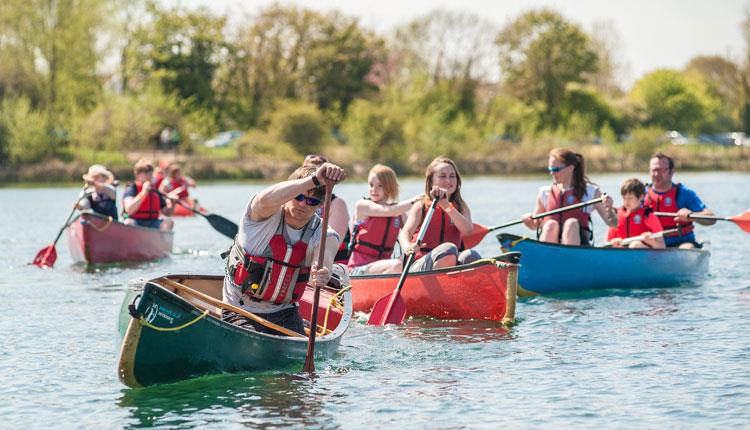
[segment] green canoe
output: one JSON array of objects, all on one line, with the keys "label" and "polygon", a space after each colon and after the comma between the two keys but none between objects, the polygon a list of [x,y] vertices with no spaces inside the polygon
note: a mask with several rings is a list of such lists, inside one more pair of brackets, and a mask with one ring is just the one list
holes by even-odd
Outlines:
[{"label": "green canoe", "polygon": [[[231,305],[221,303],[223,276],[169,275],[148,281],[143,284],[129,288],[120,314],[119,327],[122,340],[118,361],[118,376],[126,386],[135,387],[172,382],[196,376],[215,373],[283,369],[296,364],[301,368],[306,356],[308,337],[299,335],[266,334],[225,323],[220,318],[221,308],[231,309]],[[335,290],[321,289],[318,316],[318,333],[315,345],[315,359],[331,357],[336,351],[341,339],[351,320],[352,305],[350,289]],[[306,323],[310,319],[314,289],[309,286],[299,304],[301,314]]]}]

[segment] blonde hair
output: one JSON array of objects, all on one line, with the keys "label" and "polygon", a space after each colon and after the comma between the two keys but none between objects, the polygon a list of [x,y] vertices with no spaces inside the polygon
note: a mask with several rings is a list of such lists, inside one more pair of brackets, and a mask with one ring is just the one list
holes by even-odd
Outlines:
[{"label": "blonde hair", "polygon": [[154,171],[154,167],[152,163],[148,160],[144,159],[139,159],[134,166],[134,174],[137,175],[140,173],[150,173]]},{"label": "blonde hair", "polygon": [[461,196],[460,190],[462,182],[459,170],[454,162],[449,158],[442,156],[437,156],[428,166],[425,173],[425,192],[424,205],[429,207],[431,198],[430,196],[430,192],[433,186],[432,176],[435,171],[437,166],[444,163],[452,166],[456,174],[457,184],[456,189],[449,198],[449,200],[460,213],[465,205],[465,203]]},{"label": "blonde hair", "polygon": [[377,164],[370,170],[369,175],[374,174],[383,187],[386,198],[386,202],[389,203],[397,201],[399,194],[399,186],[396,174],[390,167],[381,164]]}]

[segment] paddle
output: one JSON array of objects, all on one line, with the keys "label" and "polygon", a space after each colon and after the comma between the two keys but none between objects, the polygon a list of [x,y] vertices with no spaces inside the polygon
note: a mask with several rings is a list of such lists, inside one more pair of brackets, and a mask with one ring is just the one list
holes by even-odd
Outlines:
[{"label": "paddle", "polygon": [[[504,228],[523,223],[524,219],[519,219],[514,221],[509,222],[491,227],[487,227],[476,223],[473,226],[473,230],[471,234],[462,238],[463,244],[465,249],[470,249],[477,245],[482,241],[486,234],[492,231]],[[531,219],[535,220],[549,216],[595,204],[602,202],[607,198],[607,194],[602,194],[600,197],[587,201],[563,207],[553,210],[533,215],[532,215]]]},{"label": "paddle", "polygon": [[[384,296],[375,302],[370,316],[368,321],[368,325],[401,324],[406,316],[407,310],[404,302],[400,295],[400,291],[405,281],[410,268],[415,260],[416,253],[412,253],[408,257],[395,290],[389,295]],[[416,242],[419,244],[423,239],[439,199],[435,197],[422,223]]]},{"label": "paddle", "polygon": [[[705,220],[728,221],[735,223],[741,230],[750,233],[750,209],[741,214],[730,217],[713,216],[692,214],[688,215],[688,219]],[[659,212],[655,212],[655,216],[670,217],[676,217],[677,213]]]},{"label": "paddle", "polygon": [[68,225],[77,208],[77,204],[84,195],[86,186],[84,186],[73,205],[73,208],[70,213],[61,229],[59,231],[55,239],[52,244],[44,248],[38,252],[33,261],[32,264],[42,268],[52,267],[57,259],[57,255],[55,247],[63,232]]},{"label": "paddle", "polygon": [[170,196],[154,189],[157,193],[166,198],[171,200],[196,214],[204,217],[215,230],[229,238],[234,239],[238,232],[238,226],[233,222],[221,216],[214,214],[205,214],[191,207],[178,198]]},{"label": "paddle", "polygon": [[[669,229],[658,232],[652,233],[646,233],[636,236],[623,239],[619,244],[624,247],[635,241],[641,241],[645,239],[655,239],[669,234],[676,233],[680,230],[677,228],[672,228],[674,229]],[[603,243],[602,247],[612,247],[612,242],[608,242],[604,244]]]},{"label": "paddle", "polygon": [[[311,374],[315,372],[314,363],[314,351],[317,328],[317,321],[320,291],[320,287],[316,285],[314,291],[314,297],[312,307],[312,314],[310,320],[310,326],[307,352],[305,361],[303,371]],[[324,211],[321,229],[321,236],[316,265],[318,268],[323,267],[330,209],[332,197],[333,181],[325,180],[326,191],[324,201]]]}]

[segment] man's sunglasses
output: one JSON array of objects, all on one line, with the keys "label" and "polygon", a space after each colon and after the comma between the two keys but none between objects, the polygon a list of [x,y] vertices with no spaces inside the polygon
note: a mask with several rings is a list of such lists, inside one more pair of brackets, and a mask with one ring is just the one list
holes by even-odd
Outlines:
[{"label": "man's sunglasses", "polygon": [[322,201],[320,199],[313,197],[306,196],[303,194],[298,194],[294,199],[300,202],[304,201],[308,206],[315,206],[320,205]]},{"label": "man's sunglasses", "polygon": [[567,167],[567,166],[558,167],[554,166],[550,166],[549,165],[548,170],[550,173],[556,173]]}]

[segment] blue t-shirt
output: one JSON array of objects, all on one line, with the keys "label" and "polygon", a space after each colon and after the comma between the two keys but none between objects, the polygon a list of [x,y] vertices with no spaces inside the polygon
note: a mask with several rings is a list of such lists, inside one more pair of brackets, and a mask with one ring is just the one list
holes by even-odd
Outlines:
[{"label": "blue t-shirt", "polygon": [[[677,208],[686,208],[693,212],[699,212],[705,210],[706,206],[693,190],[688,188],[681,184],[677,194]],[[667,247],[674,247],[686,242],[695,242],[695,234],[692,232],[678,236],[665,236],[664,239]],[[673,188],[678,185],[673,184]],[[664,194],[658,192],[654,191],[658,194]]]}]

